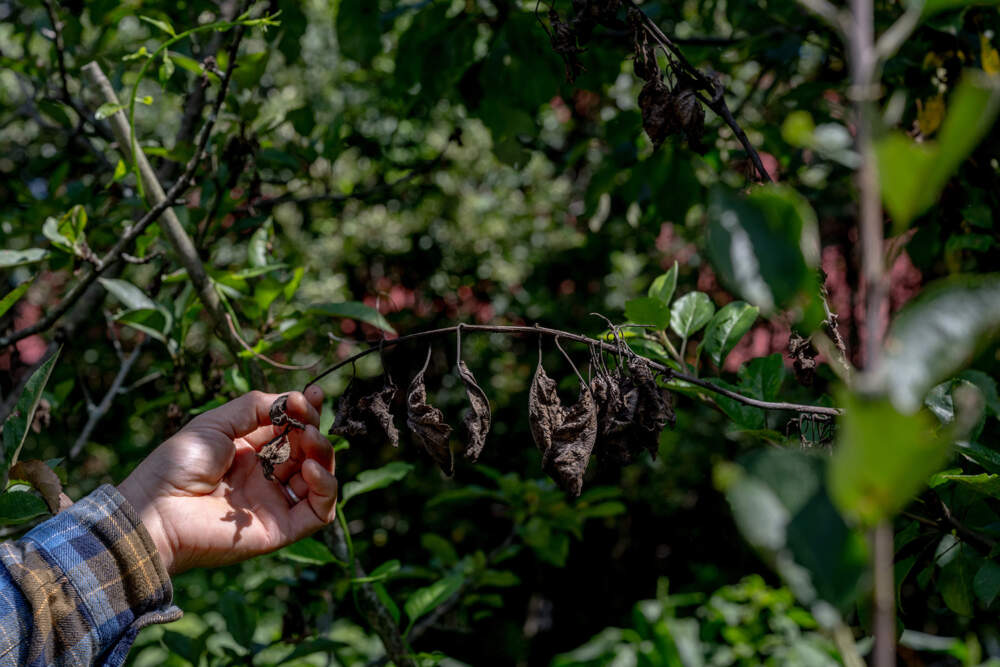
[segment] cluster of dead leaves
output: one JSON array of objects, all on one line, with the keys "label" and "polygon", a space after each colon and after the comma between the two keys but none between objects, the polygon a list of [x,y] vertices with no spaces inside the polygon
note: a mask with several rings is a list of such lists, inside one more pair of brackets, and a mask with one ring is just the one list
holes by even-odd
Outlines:
[{"label": "cluster of dead leaves", "polygon": [[[328,433],[349,438],[364,438],[398,447],[399,431],[395,425],[392,408],[398,389],[387,374],[376,389],[371,383],[354,379],[339,400],[334,423]],[[454,454],[450,446],[452,428],[447,423],[441,410],[428,403],[425,376],[432,350],[428,350],[427,358],[423,367],[410,382],[406,397],[406,423],[414,443],[436,462],[446,475],[454,474]],[[465,387],[470,406],[463,420],[467,436],[463,452],[472,462],[476,461],[483,450],[492,419],[488,398],[464,362],[459,360],[457,367],[459,376]]]},{"label": "cluster of dead leaves", "polygon": [[597,372],[587,384],[582,384],[578,400],[570,406],[563,406],[557,392],[557,383],[546,374],[540,359],[529,393],[529,421],[533,438],[543,457],[543,469],[562,489],[577,497],[582,489],[583,479],[592,453],[601,461],[618,464],[631,463],[644,448],[655,457],[661,431],[675,421],[669,392],[658,386],[649,366],[639,357],[633,356],[610,372],[600,362],[593,366]]}]

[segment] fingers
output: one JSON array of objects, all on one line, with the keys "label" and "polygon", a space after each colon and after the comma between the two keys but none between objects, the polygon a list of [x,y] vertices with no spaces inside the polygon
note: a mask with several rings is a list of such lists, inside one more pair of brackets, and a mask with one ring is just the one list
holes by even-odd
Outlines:
[{"label": "fingers", "polygon": [[[292,529],[297,539],[311,534],[335,518],[338,483],[330,470],[325,469],[313,459],[309,459],[302,465],[301,478],[297,477],[293,487],[296,494],[306,499],[294,506],[291,511]],[[299,486],[307,495],[301,493],[294,486]],[[304,488],[298,482],[299,478],[304,484]]]},{"label": "fingers", "polygon": [[329,441],[315,426],[309,425],[303,430],[294,430],[289,433],[291,448],[289,460],[276,467],[275,474],[280,480],[286,481],[295,474],[306,460],[311,459],[315,460],[325,469],[332,469],[334,457],[333,447]]},{"label": "fingers", "polygon": [[270,406],[279,395],[261,392],[256,390],[247,393],[219,407],[204,413],[192,420],[191,425],[208,423],[220,430],[232,439],[250,434],[260,426],[270,424]]}]

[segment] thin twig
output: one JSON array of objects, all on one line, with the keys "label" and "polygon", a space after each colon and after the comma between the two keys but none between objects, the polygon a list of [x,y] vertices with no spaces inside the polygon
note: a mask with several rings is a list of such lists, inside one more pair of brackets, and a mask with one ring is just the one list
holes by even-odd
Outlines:
[{"label": "thin twig", "polygon": [[[229,84],[230,77],[225,75],[214,107],[199,136],[197,147],[184,172],[174,185],[168,190],[163,199],[150,208],[135,224],[128,228],[111,249],[101,257],[95,266],[90,266],[84,275],[44,317],[34,324],[0,338],[0,348],[10,345],[29,336],[47,331],[77,302],[87,289],[104,273],[119,260],[122,253],[154,222],[188,189],[201,162]],[[234,64],[237,60],[232,56],[229,63]]]},{"label": "thin twig", "polygon": [[695,82],[698,88],[709,93],[707,97],[699,95],[699,99],[723,120],[730,128],[746,152],[762,182],[773,182],[772,178],[764,167],[759,155],[734,117],[725,100],[724,91],[721,85],[716,79],[708,77],[689,62],[675,42],[664,33],[655,22],[630,0],[627,4],[641,13],[645,30],[655,41],[673,57],[675,64],[680,66],[686,76]]},{"label": "thin twig", "polygon": [[291,365],[278,362],[262,354],[255,351],[241,336],[232,318],[229,313],[225,313],[225,318],[229,328],[233,336],[243,347],[248,352],[258,359],[272,366],[283,370],[294,371],[308,370],[316,366],[320,360],[307,365]]},{"label": "thin twig", "polygon": [[[654,361],[643,358],[648,366],[674,379],[679,380],[750,406],[764,409],[823,415],[835,417],[843,414],[843,410],[834,407],[816,406],[784,402],[774,402],[758,400],[715,385],[710,382],[676,370]],[[506,334],[522,334],[557,337],[595,347],[612,354],[617,354],[620,348],[616,345],[570,332],[539,326],[487,325],[461,324],[462,330]],[[458,325],[409,334],[379,342],[382,347],[394,345],[424,338],[450,335],[458,330]],[[361,351],[324,370],[305,385],[303,391],[329,374],[367,355],[378,351],[380,347],[375,346]]]},{"label": "thin twig", "polygon": [[131,353],[123,361],[107,392],[99,404],[90,411],[87,422],[69,452],[68,456],[71,460],[76,458],[86,444],[101,418],[109,411],[118,395],[127,376],[140,354],[145,340],[138,343]]},{"label": "thin twig", "polygon": [[65,100],[69,100],[71,97],[68,85],[68,75],[65,60],[65,48],[62,31],[62,23],[58,18],[54,7],[51,0],[44,0],[44,5],[54,33],[54,41],[56,50],[61,92]]}]

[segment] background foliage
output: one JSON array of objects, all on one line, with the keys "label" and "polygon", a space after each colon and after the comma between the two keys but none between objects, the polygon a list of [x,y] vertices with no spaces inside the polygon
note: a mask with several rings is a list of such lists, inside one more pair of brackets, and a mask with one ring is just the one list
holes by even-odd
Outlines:
[{"label": "background foliage", "polygon": [[[964,3],[876,3],[875,24],[880,33],[909,8],[920,24],[881,70],[876,145],[886,218],[887,307],[895,316],[882,362],[866,391],[844,388],[835,347],[823,346],[821,285],[846,339],[847,362],[864,367],[864,310],[855,172],[864,157],[855,149],[847,50],[831,29],[793,2],[645,2],[641,6],[695,65],[718,75],[731,109],[778,185],[753,188],[753,168],[730,128],[709,111],[701,155],[674,138],[655,150],[642,130],[629,27],[597,27],[578,55],[582,71],[573,83],[549,41],[547,8],[504,0],[395,2],[274,0],[252,5],[250,17],[275,16],[276,25],[248,25],[206,158],[177,214],[247,345],[284,364],[325,366],[379,337],[455,323],[538,323],[598,337],[607,327],[593,312],[654,327],[629,332],[636,351],[752,397],[847,408],[839,423],[754,408],[675,380],[677,427],[662,434],[658,454],[619,468],[592,465],[582,497],[570,499],[540,473],[540,456],[527,439],[526,396],[536,360],[535,339],[467,333],[463,355],[492,401],[494,426],[479,466],[461,462],[450,480],[406,441],[399,450],[336,441],[345,523],[367,581],[357,582],[326,539],[311,540],[229,569],[189,572],[174,581],[184,620],[143,631],[130,658],[135,664],[350,664],[381,659],[385,648],[354,603],[361,583],[369,583],[425,661],[512,664],[839,664],[872,648],[871,526],[892,522],[899,659],[906,664],[977,665],[1000,659],[995,619],[1000,582],[998,353],[1000,237],[1000,132],[995,127],[1000,13]],[[99,62],[125,104],[144,64],[135,104],[135,136],[166,186],[182,174],[227,67],[234,29],[200,31],[148,59],[172,34],[241,15],[234,2],[0,2],[0,219],[3,335],[38,322],[146,209],[130,164],[117,152],[100,96],[80,73],[87,62]],[[226,348],[158,225],[153,224],[129,252],[145,263],[115,262],[57,325],[1,351],[4,424],[5,471],[16,459],[49,461],[72,499],[122,477],[153,447],[192,416],[249,390],[257,366],[273,392],[301,388],[313,372],[281,370]],[[8,536],[48,514],[38,481],[13,476],[0,506]],[[465,400],[447,338],[436,348],[428,374],[434,400],[457,425]],[[423,362],[423,346],[399,346],[384,361],[395,377],[410,378]],[[560,355],[546,346],[545,361],[571,396],[578,382]],[[791,331],[816,340],[821,357],[790,351]],[[322,381],[328,396],[338,396],[351,376],[345,369]],[[382,371],[376,354],[356,367],[362,377]],[[590,4],[556,4],[563,21]]]}]

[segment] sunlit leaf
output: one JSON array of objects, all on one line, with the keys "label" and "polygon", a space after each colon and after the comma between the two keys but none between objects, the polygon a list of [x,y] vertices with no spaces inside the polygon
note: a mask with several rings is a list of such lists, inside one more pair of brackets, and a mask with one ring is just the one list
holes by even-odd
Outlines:
[{"label": "sunlit leaf", "polygon": [[952,376],[971,360],[980,349],[1000,333],[1000,273],[975,276],[960,276],[933,283],[916,299],[905,307],[894,319],[885,342],[884,360],[880,372],[880,378],[896,408],[905,413],[911,413],[919,409],[927,392],[935,385]]},{"label": "sunlit leaf", "polygon": [[404,478],[415,466],[399,461],[394,461],[380,468],[362,471],[358,476],[357,480],[344,484],[341,495],[341,502],[345,503],[351,498],[364,493],[383,488]]},{"label": "sunlit leaf", "polygon": [[107,291],[117,298],[120,303],[130,309],[149,309],[156,310],[158,306],[147,294],[138,287],[127,281],[119,279],[98,278],[98,280]]},{"label": "sunlit leaf", "polygon": [[1,487],[5,485],[9,468],[16,461],[33,420],[35,412],[41,399],[43,390],[49,378],[61,351],[61,346],[46,360],[37,368],[28,380],[13,410],[4,423],[2,432],[4,459],[4,466]]},{"label": "sunlit leaf", "polygon": [[277,555],[292,561],[310,565],[323,565],[331,563],[338,562],[331,552],[323,543],[311,538],[305,538],[285,547],[276,553]]},{"label": "sunlit leaf", "polygon": [[27,280],[16,287],[0,299],[0,316],[4,315],[27,291],[30,287],[32,283],[32,280]]},{"label": "sunlit leaf", "polygon": [[908,415],[899,413],[888,400],[865,397],[841,391],[837,404],[846,410],[838,424],[838,443],[831,462],[829,480],[831,496],[843,513],[868,525],[873,525],[898,513],[926,485],[928,477],[945,461],[949,450],[949,441],[934,432],[930,417],[924,412]]},{"label": "sunlit leaf", "polygon": [[445,602],[460,589],[464,580],[460,575],[451,575],[441,579],[426,587],[416,590],[407,600],[403,606],[409,620],[409,626],[406,633],[416,620],[429,613]]},{"label": "sunlit leaf", "polygon": [[658,299],[666,305],[670,304],[672,298],[676,288],[678,273],[678,262],[675,260],[672,266],[666,273],[662,274],[655,279],[648,289],[648,296],[653,297]]},{"label": "sunlit leaf", "polygon": [[0,268],[12,268],[35,263],[43,261],[48,258],[49,251],[38,248],[29,248],[24,250],[0,250]]},{"label": "sunlit leaf", "polygon": [[49,513],[47,506],[41,498],[31,492],[19,491],[8,491],[0,494],[0,525],[13,525],[26,522]]},{"label": "sunlit leaf", "polygon": [[356,302],[344,302],[340,303],[322,303],[309,305],[306,309],[310,314],[349,318],[369,324],[389,333],[395,333],[395,331],[382,314],[373,308],[362,303]]},{"label": "sunlit leaf", "polygon": [[710,321],[715,312],[715,307],[708,295],[702,292],[695,291],[684,295],[674,302],[670,310],[670,327],[677,335],[685,338],[689,337],[698,331]]},{"label": "sunlit leaf", "polygon": [[626,302],[625,313],[628,320],[633,323],[653,325],[655,329],[660,330],[665,329],[670,322],[671,313],[666,303],[655,297],[640,297]]},{"label": "sunlit leaf", "polygon": [[707,325],[702,341],[699,345],[699,350],[703,349],[716,366],[721,368],[727,356],[741,339],[750,330],[758,315],[760,309],[741,301],[734,301],[721,308]]}]

